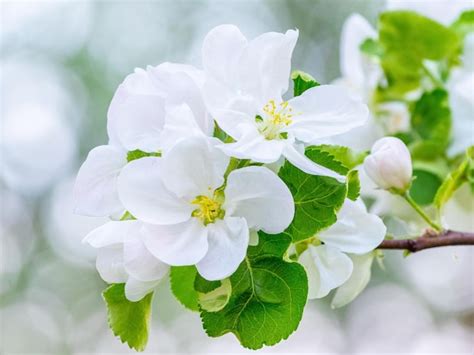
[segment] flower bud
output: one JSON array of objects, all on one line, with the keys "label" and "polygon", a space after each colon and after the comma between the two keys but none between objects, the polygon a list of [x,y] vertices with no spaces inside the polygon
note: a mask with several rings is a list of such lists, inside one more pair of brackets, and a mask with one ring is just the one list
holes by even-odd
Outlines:
[{"label": "flower bud", "polygon": [[381,189],[392,190],[398,193],[405,193],[410,186],[412,177],[412,165],[410,153],[407,147],[400,139],[392,137],[384,137],[375,142],[372,148],[371,153],[364,161],[364,168],[367,174]]}]

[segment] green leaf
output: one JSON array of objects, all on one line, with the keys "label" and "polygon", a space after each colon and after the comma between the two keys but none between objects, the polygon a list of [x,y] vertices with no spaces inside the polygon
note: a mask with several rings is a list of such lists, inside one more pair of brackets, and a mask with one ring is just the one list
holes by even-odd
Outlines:
[{"label": "green leaf", "polygon": [[159,152],[153,152],[151,153],[142,151],[137,149],[138,150],[128,151],[127,156],[127,162],[131,162],[131,161],[139,159],[145,157],[151,157],[149,156],[156,157],[161,157],[161,153]]},{"label": "green leaf", "polygon": [[300,96],[302,94],[307,90],[313,87],[319,86],[320,85],[311,75],[306,73],[302,71],[295,71],[291,73],[291,78],[294,84],[294,97]]},{"label": "green leaf", "polygon": [[465,158],[459,166],[452,172],[448,175],[439,188],[435,195],[434,202],[439,211],[445,203],[451,198],[454,193],[463,183],[468,182],[472,185],[473,178],[474,174],[474,146],[467,149]]},{"label": "green leaf", "polygon": [[291,238],[284,234],[276,235],[268,235],[261,232],[259,246],[249,247],[248,255],[230,279],[232,287],[232,295],[228,304],[221,310],[217,312],[202,312],[201,316],[205,330],[209,336],[216,337],[232,332],[245,348],[258,349],[265,345],[273,345],[286,338],[296,330],[301,319],[307,296],[307,278],[303,267],[297,263],[282,261],[283,254],[290,245]]},{"label": "green leaf", "polygon": [[411,121],[412,128],[422,140],[413,146],[412,152],[415,158],[428,159],[433,158],[443,153],[446,149],[450,141],[451,123],[451,113],[449,105],[448,94],[444,89],[436,89],[432,91],[424,93],[412,108]]},{"label": "green leaf", "polygon": [[203,278],[201,275],[197,274],[194,283],[194,289],[199,292],[204,293],[210,292],[216,289],[221,286],[221,281],[209,281]]},{"label": "green leaf", "polygon": [[428,205],[432,203],[434,199],[436,193],[442,182],[442,179],[436,174],[432,172],[426,170],[420,169],[413,169],[413,175],[415,178],[412,183],[410,190],[410,195],[418,204],[423,205]]},{"label": "green leaf", "polygon": [[147,345],[151,313],[151,302],[153,297],[153,293],[148,294],[141,300],[137,302],[131,302],[125,297],[124,284],[112,284],[103,293],[103,297],[107,305],[108,311],[108,317],[109,325],[115,335],[118,336],[123,343],[127,343],[129,347],[139,351],[143,351]]},{"label": "green leaf", "polygon": [[353,170],[348,174],[347,183],[347,198],[351,199],[352,201],[356,201],[360,195],[360,188],[361,188],[360,184],[359,175],[357,170]]},{"label": "green leaf", "polygon": [[332,178],[307,174],[292,165],[287,161],[284,166],[280,169],[279,175],[289,188],[293,196],[295,204],[295,216],[291,224],[285,232],[291,236],[295,242],[312,237],[318,232],[328,227],[337,221],[336,213],[342,205],[346,196],[346,185]]},{"label": "green leaf", "polygon": [[411,11],[384,12],[379,19],[379,41],[383,49],[382,66],[384,70],[390,89],[399,93],[404,93],[419,87],[424,73],[423,64],[425,60],[439,61],[449,66],[458,63],[462,44],[456,32],[428,18]]},{"label": "green leaf", "polygon": [[198,302],[198,295],[194,287],[197,271],[195,266],[175,266],[171,267],[170,276],[170,281],[171,289],[174,295],[181,304],[188,309],[195,311],[199,311]]},{"label": "green leaf", "polygon": [[451,29],[452,29],[459,34],[462,38],[466,36],[468,34],[472,32],[474,32],[474,10],[470,10],[464,11],[455,22],[451,25]]},{"label": "green leaf", "polygon": [[360,46],[360,48],[361,52],[366,54],[370,56],[379,58],[383,56],[384,49],[378,41],[372,38],[367,38]]},{"label": "green leaf", "polygon": [[[319,145],[317,146],[311,146],[307,148],[305,154],[311,159],[316,162],[341,174],[346,175],[348,171],[353,169],[359,165],[362,164],[365,158],[370,153],[366,151],[362,152],[357,152],[345,146],[333,145]],[[326,155],[326,157],[321,157],[316,153],[321,153],[321,155]]]},{"label": "green leaf", "polygon": [[228,278],[221,281],[217,281],[218,287],[206,292],[198,292],[198,301],[200,306],[203,311],[212,312],[217,312],[223,309],[228,303],[230,299],[232,292],[232,287],[231,283]]}]

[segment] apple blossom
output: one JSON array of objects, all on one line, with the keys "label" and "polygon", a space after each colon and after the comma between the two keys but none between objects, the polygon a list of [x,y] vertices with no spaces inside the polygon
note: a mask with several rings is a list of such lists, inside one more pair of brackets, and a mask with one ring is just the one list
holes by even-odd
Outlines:
[{"label": "apple blossom", "polygon": [[199,273],[208,280],[219,280],[230,276],[244,259],[249,241],[249,229],[260,230],[273,234],[282,232],[292,221],[294,213],[294,203],[290,191],[277,175],[265,167],[251,166],[232,171],[225,180],[224,176],[229,162],[229,157],[213,146],[211,140],[203,137],[197,137],[184,140],[176,144],[163,158],[147,157],[130,162],[122,171],[118,179],[118,194],[125,208],[135,217],[144,223],[143,232],[143,241],[149,252],[165,263],[176,266],[195,264]]},{"label": "apple blossom", "polygon": [[318,165],[307,158],[302,151],[302,144],[312,144],[323,139],[348,131],[363,124],[367,120],[368,108],[358,100],[352,98],[347,90],[333,85],[323,85],[309,89],[299,96],[286,101],[282,97],[288,88],[291,65],[291,57],[299,32],[291,29],[285,33],[266,33],[250,41],[245,38],[237,27],[230,25],[222,25],[211,30],[205,38],[202,49],[203,63],[206,79],[203,89],[205,101],[210,112],[221,128],[237,142],[219,145],[227,155],[262,163],[273,163],[284,157],[296,166],[307,173],[334,177],[341,180],[341,176],[326,168]]},{"label": "apple blossom", "polygon": [[120,171],[127,163],[127,152],[138,150],[148,153],[157,154],[171,147],[179,140],[194,135],[212,135],[213,124],[206,112],[200,91],[203,81],[202,72],[190,66],[178,64],[164,63],[154,68],[150,67],[146,70],[138,69],[127,77],[116,91],[109,108],[107,129],[110,143],[92,149],[79,171],[74,191],[76,206],[76,213],[94,216],[105,216],[122,214],[124,210],[118,198],[116,183]]},{"label": "apple blossom", "polygon": [[169,269],[169,266],[160,261],[147,251],[143,243],[141,234],[143,226],[141,222],[133,220],[125,221],[111,221],[93,230],[85,237],[84,242],[89,243],[93,247],[98,249],[96,264],[97,269],[103,280],[109,283],[125,283],[125,296],[131,301],[137,301],[153,290],[167,273]]},{"label": "apple blossom", "polygon": [[317,235],[316,239],[324,243],[323,245],[317,245],[310,244],[306,250],[299,256],[299,262],[303,264],[307,272],[309,289],[308,298],[312,299],[325,297],[331,290],[344,284],[350,277],[353,271],[353,263],[351,259],[346,253],[360,255],[367,254],[378,246],[384,238],[386,233],[386,227],[378,216],[368,213],[365,206],[361,200],[353,201],[347,199],[338,214],[337,222],[326,230]]},{"label": "apple blossom", "polygon": [[364,161],[364,169],[367,174],[380,188],[388,190],[394,190],[400,193],[404,193],[410,187],[412,176],[412,165],[410,153],[407,147],[400,139],[393,137],[384,137],[375,142],[372,148],[371,153]]}]

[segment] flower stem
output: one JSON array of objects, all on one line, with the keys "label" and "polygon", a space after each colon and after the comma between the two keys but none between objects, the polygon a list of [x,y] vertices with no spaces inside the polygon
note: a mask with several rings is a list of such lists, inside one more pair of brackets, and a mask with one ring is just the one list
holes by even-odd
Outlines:
[{"label": "flower stem", "polygon": [[433,221],[431,219],[423,210],[413,199],[409,194],[407,190],[402,196],[418,214],[433,228],[438,232],[442,231],[442,227]]}]

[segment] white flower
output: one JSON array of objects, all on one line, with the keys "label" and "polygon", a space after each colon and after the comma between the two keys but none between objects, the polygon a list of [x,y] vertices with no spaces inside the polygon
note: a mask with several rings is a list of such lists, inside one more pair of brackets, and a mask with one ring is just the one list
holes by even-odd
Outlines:
[{"label": "white flower", "polygon": [[448,149],[448,155],[451,157],[464,152],[469,146],[474,145],[474,97],[471,92],[474,87],[474,34],[468,34],[464,41],[463,66],[454,70],[451,74],[447,84],[449,95],[449,103],[452,115],[452,142]]},{"label": "white flower", "polygon": [[145,246],[154,256],[171,265],[196,265],[200,275],[209,280],[218,280],[230,276],[244,259],[249,241],[249,229],[262,230],[268,233],[280,233],[291,223],[294,213],[294,205],[292,195],[284,183],[269,169],[262,167],[248,167],[232,171],[229,175],[224,189],[218,189],[224,184],[224,175],[230,159],[203,137],[184,140],[177,144],[162,158],[148,157],[130,162],[123,170],[118,179],[118,188],[120,199],[127,210],[139,220],[145,222],[143,233]]},{"label": "white flower", "polygon": [[125,296],[131,301],[137,301],[153,290],[168,272],[169,266],[160,261],[147,251],[142,241],[142,223],[138,221],[111,221],[96,229],[89,233],[84,240],[93,247],[99,249],[96,262],[97,269],[103,280],[109,283],[125,283]]},{"label": "white flower", "polygon": [[300,255],[299,262],[305,267],[308,277],[309,292],[307,297],[311,299],[325,297],[331,290],[344,284],[350,277],[353,271],[353,263],[351,259],[346,253],[361,255],[369,252],[376,248],[382,241],[386,233],[386,227],[378,216],[368,213],[363,202],[359,200],[355,202],[347,199],[338,214],[336,223],[326,230],[318,234],[317,238],[325,244],[317,246],[311,245]]},{"label": "white flower", "polygon": [[383,76],[383,72],[380,64],[362,52],[360,46],[368,39],[376,39],[377,35],[376,31],[366,19],[358,14],[352,14],[344,23],[341,36],[340,53],[340,68],[342,77],[335,82],[341,84],[347,87],[351,90],[352,94],[361,99],[365,102],[369,101],[376,87]]},{"label": "white flower", "polygon": [[385,137],[376,141],[373,146],[370,155],[366,157],[363,165],[366,173],[380,188],[388,190],[394,189],[401,193],[405,192],[410,187],[412,176],[412,165],[410,153],[407,147],[400,139],[393,137]]},{"label": "white flower", "polygon": [[203,90],[207,107],[221,128],[234,139],[235,143],[223,144],[219,147],[227,154],[242,159],[248,159],[266,164],[276,162],[283,156],[306,173],[331,176],[340,179],[339,175],[312,162],[297,148],[299,143],[311,144],[325,138],[345,132],[364,123],[368,114],[367,106],[352,98],[346,90],[337,86],[325,85],[310,89],[300,96],[286,101],[281,97],[288,89],[292,52],[298,36],[298,31],[289,30],[285,34],[270,32],[248,41],[236,26],[224,25],[212,29],[205,38],[202,51],[204,68],[206,79]]},{"label": "white flower", "polygon": [[195,135],[212,135],[213,124],[206,112],[200,89],[203,83],[203,73],[193,67],[177,64],[165,63],[153,68],[149,67],[146,71],[142,69],[136,69],[135,73],[129,75],[116,91],[109,108],[107,129],[109,137],[108,145],[98,146],[92,150],[79,171],[74,192],[76,204],[75,213],[94,216],[108,216],[123,213],[124,209],[118,198],[116,183],[120,171],[127,163],[127,151],[139,150],[150,153],[164,152],[181,139]]}]

